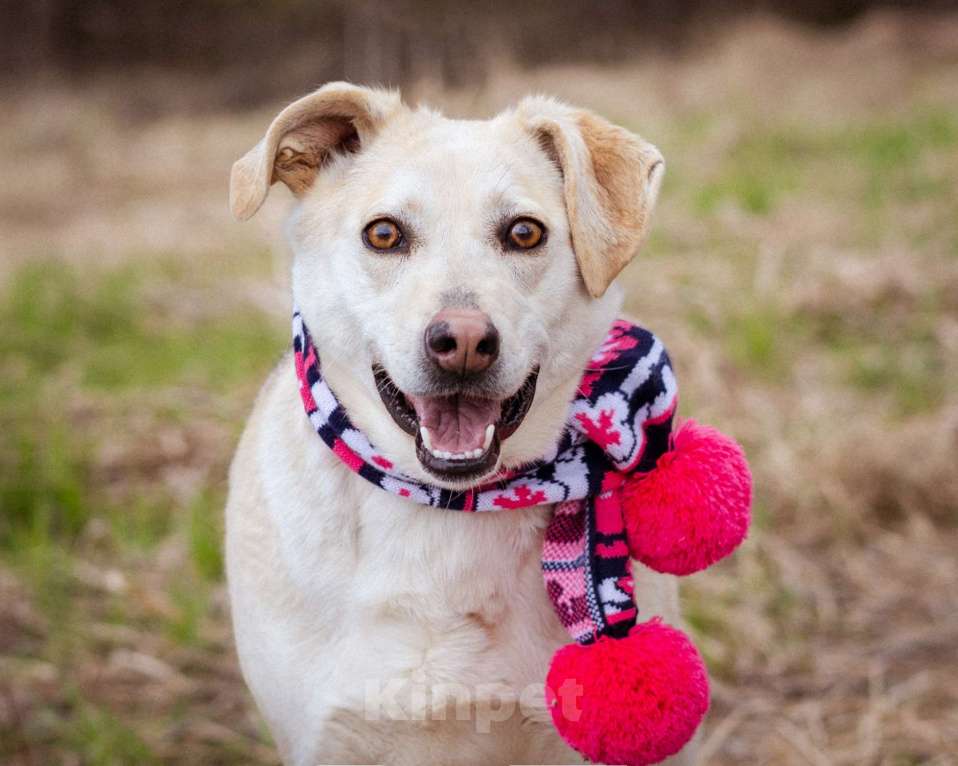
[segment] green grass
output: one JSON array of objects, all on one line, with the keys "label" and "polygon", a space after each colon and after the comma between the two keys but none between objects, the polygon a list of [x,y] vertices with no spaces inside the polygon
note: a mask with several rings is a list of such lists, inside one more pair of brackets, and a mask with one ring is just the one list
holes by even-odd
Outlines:
[{"label": "green grass", "polygon": [[[31,264],[16,274],[0,303],[0,355],[5,369],[0,386],[4,405],[0,412],[5,438],[0,447],[0,555],[21,574],[35,596],[35,605],[50,619],[49,656],[59,663],[68,663],[72,646],[83,634],[71,618],[77,587],[71,569],[74,555],[96,562],[101,555],[121,562],[141,555],[176,533],[187,542],[188,560],[170,594],[173,613],[162,618],[164,631],[179,644],[197,644],[208,609],[210,584],[222,581],[222,493],[202,488],[184,506],[160,480],[131,478],[119,496],[107,492],[96,462],[97,449],[111,438],[109,417],[100,425],[100,413],[151,413],[166,423],[189,420],[188,413],[171,411],[165,390],[193,390],[214,398],[264,372],[286,344],[284,335],[274,322],[250,310],[231,312],[227,318],[200,319],[193,323],[160,321],[149,312],[142,292],[150,280],[176,273],[153,266],[128,266],[114,271],[77,271],[54,262]],[[103,738],[91,740],[90,763],[102,763],[112,748],[136,761],[141,753],[138,745],[115,720],[90,709],[76,721],[76,733],[97,727]],[[105,521],[106,536],[91,542],[83,538],[93,519]],[[84,406],[76,412],[71,406],[78,401]]]},{"label": "green grass", "polygon": [[217,494],[205,491],[200,493],[188,509],[187,520],[187,534],[190,556],[194,567],[202,579],[214,582],[223,578],[223,566],[221,510],[225,500]]},{"label": "green grass", "polygon": [[77,695],[73,709],[64,723],[60,736],[65,746],[72,752],[80,756],[86,766],[145,766],[158,762],[150,748],[131,727],[109,710],[91,703]]},{"label": "green grass", "polygon": [[[192,388],[217,394],[249,379],[251,370],[265,370],[283,348],[285,339],[275,323],[250,310],[194,323],[155,321],[142,297],[144,287],[158,269],[130,266],[112,271],[81,273],[54,261],[29,265],[16,274],[0,305],[0,355],[4,363],[2,424],[7,434],[0,452],[0,498],[5,512],[0,519],[0,546],[10,547],[19,534],[50,537],[69,544],[95,514],[113,516],[115,532],[142,545],[161,538],[168,530],[162,514],[169,511],[169,501],[139,497],[131,508],[114,509],[98,489],[91,461],[96,423],[77,420],[87,413],[71,414],[70,403],[83,396],[108,402],[111,407],[150,411],[152,392],[173,388]],[[195,523],[193,531],[203,576],[217,576],[221,568],[209,551],[211,531]]]},{"label": "green grass", "polygon": [[63,539],[72,539],[88,521],[90,508],[88,490],[90,485],[89,466],[83,450],[70,436],[66,427],[55,423],[46,424],[41,422],[40,430],[34,431],[19,422],[14,423],[14,432],[8,434],[9,441],[0,478],[0,503],[5,511],[0,517],[0,546],[10,547],[19,533],[33,540],[41,536],[53,536]]},{"label": "green grass", "polygon": [[829,311],[794,313],[747,298],[741,308],[730,311],[720,332],[730,360],[753,378],[789,387],[794,385],[792,363],[810,347],[817,347],[824,356],[833,360],[835,372],[828,382],[832,385],[852,386],[868,396],[891,401],[894,406],[889,415],[907,416],[933,410],[942,404],[947,388],[946,348],[919,312],[909,312],[903,321],[886,315],[880,307],[856,317],[852,322]]},{"label": "green grass", "polygon": [[846,146],[855,152],[859,160],[878,172],[896,169],[918,160],[921,155],[928,150],[949,149],[958,147],[958,119],[952,111],[940,109],[917,110],[905,118],[883,122],[876,122],[860,127],[848,129],[839,134],[838,149]]},{"label": "green grass", "polygon": [[190,571],[181,575],[174,585],[170,594],[174,609],[174,615],[165,623],[165,630],[169,638],[179,644],[190,646],[200,645],[202,641],[202,629],[209,607],[209,587]]},{"label": "green grass", "polygon": [[717,171],[693,186],[693,212],[709,217],[727,202],[750,214],[762,217],[773,213],[786,197],[823,197],[838,201],[847,200],[849,194],[857,195],[875,213],[898,201],[916,202],[956,193],[951,177],[935,170],[937,157],[954,151],[958,143],[958,112],[938,108],[917,110],[906,117],[833,127],[812,127],[808,125],[754,125],[727,149]]},{"label": "green grass", "polygon": [[163,493],[144,489],[141,494],[131,498],[123,504],[122,509],[112,509],[108,519],[113,538],[122,542],[125,547],[135,551],[147,552],[171,533],[175,522],[172,517],[170,500]]},{"label": "green grass", "polygon": [[[163,260],[135,261],[120,268],[78,270],[53,261],[31,263],[15,273],[0,298],[0,488],[0,567],[15,572],[44,628],[41,638],[24,637],[4,654],[42,661],[55,668],[62,690],[56,705],[39,706],[30,717],[30,737],[91,766],[160,762],[149,733],[170,723],[155,720],[148,700],[133,699],[125,707],[87,687],[83,669],[105,661],[110,647],[91,633],[96,625],[137,632],[188,651],[221,651],[219,631],[208,632],[216,607],[212,595],[223,579],[222,528],[223,489],[204,481],[186,495],[167,479],[152,442],[151,422],[188,433],[228,417],[227,439],[242,424],[242,413],[261,379],[287,343],[285,328],[258,312],[241,306],[218,313],[182,312],[151,297],[150,289],[176,297],[180,283],[196,290],[203,278]],[[186,557],[168,574],[149,584],[136,581],[143,561],[156,557],[169,541]],[[128,583],[125,590],[108,594],[78,575],[78,565],[93,573],[119,568]],[[114,453],[106,469],[99,455],[116,439],[136,454]],[[16,754],[22,729],[0,730]],[[126,424],[136,422],[139,433],[128,433]],[[188,459],[193,440],[185,440]],[[236,763],[249,758],[237,751]],[[155,595],[142,600],[144,589]],[[7,757],[0,743],[0,761]]]},{"label": "green grass", "polygon": [[852,384],[870,392],[891,392],[899,412],[906,415],[932,411],[942,403],[947,384],[943,362],[934,348],[927,344],[914,344],[909,348],[902,349],[882,344],[871,344],[850,351],[848,378]]},{"label": "green grass", "polygon": [[758,375],[765,376],[776,376],[781,374],[788,364],[789,340],[787,335],[792,326],[775,306],[761,305],[757,302],[740,311],[729,315],[723,335],[731,357],[738,365]]},{"label": "green grass", "polygon": [[904,416],[930,411],[941,405],[947,392],[947,349],[936,327],[942,314],[941,301],[933,285],[928,292],[907,301],[892,299],[881,300],[853,314],[826,310],[815,313],[806,313],[796,319],[802,324],[806,341],[820,347],[837,362],[845,383],[867,394],[877,395],[892,400],[896,414]]},{"label": "green grass", "polygon": [[154,389],[166,386],[191,383],[221,390],[247,377],[249,366],[262,366],[276,357],[281,345],[274,325],[255,313],[245,312],[184,327],[180,326],[169,308],[166,317],[154,315],[142,299],[143,287],[159,268],[129,267],[88,277],[51,261],[25,267],[13,281],[0,317],[6,329],[0,337],[0,349],[22,373],[53,375],[71,364],[78,383],[94,391],[117,392]]},{"label": "green grass", "polygon": [[[74,604],[84,587],[74,579],[72,568],[76,555],[96,566],[97,561],[133,562],[173,535],[181,535],[187,544],[188,559],[171,591],[172,613],[160,615],[161,629],[179,644],[197,644],[209,607],[210,584],[222,581],[222,493],[200,487],[185,505],[158,476],[119,476],[118,491],[108,492],[96,454],[113,436],[115,417],[135,414],[160,423],[190,425],[190,412],[172,403],[168,391],[192,391],[215,400],[266,371],[285,345],[285,335],[275,322],[251,310],[232,311],[229,316],[170,321],[176,308],[153,307],[144,298],[146,287],[164,279],[186,279],[189,275],[154,263],[109,270],[76,270],[53,261],[30,264],[16,274],[0,300],[0,356],[2,360],[0,425],[5,433],[0,452],[0,559],[19,573],[34,595],[34,605],[49,619],[47,658],[67,669],[76,645],[84,640]],[[142,743],[110,714],[93,706],[80,706],[65,737],[87,741],[85,763],[145,763]],[[130,610],[115,602],[102,604],[105,619],[130,618]],[[94,540],[87,534],[93,520],[100,521]],[[152,439],[148,430],[135,441]]]}]

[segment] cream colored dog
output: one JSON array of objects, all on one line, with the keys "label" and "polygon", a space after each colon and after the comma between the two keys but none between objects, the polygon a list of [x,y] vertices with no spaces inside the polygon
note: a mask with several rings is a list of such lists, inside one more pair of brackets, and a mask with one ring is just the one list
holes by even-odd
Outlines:
[{"label": "cream colored dog", "polygon": [[[451,120],[431,111],[405,107],[397,94],[334,82],[292,104],[277,116],[260,142],[233,167],[230,193],[232,212],[242,220],[255,214],[275,180],[284,182],[300,200],[287,229],[293,252],[293,297],[313,335],[327,380],[359,428],[406,473],[441,486],[475,485],[498,469],[538,458],[557,440],[581,372],[621,306],[621,290],[611,283],[641,245],[665,167],[655,147],[589,112],[536,96],[488,121]],[[394,764],[398,766],[582,763],[555,732],[541,696],[550,656],[568,640],[543,587],[539,561],[550,507],[469,515],[425,507],[383,492],[353,473],[322,443],[304,414],[293,364],[288,355],[265,382],[232,464],[227,512],[227,564],[236,640],[243,673],[287,764]],[[675,580],[636,565],[636,597],[643,613],[679,623]],[[439,406],[453,391],[462,394],[460,412]],[[508,423],[499,413],[507,400],[519,408]]]}]

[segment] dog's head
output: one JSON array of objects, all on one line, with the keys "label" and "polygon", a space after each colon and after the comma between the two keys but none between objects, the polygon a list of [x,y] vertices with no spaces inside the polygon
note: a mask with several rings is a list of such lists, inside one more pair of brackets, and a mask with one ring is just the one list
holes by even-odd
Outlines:
[{"label": "dog's head", "polygon": [[233,167],[230,192],[232,212],[242,220],[254,215],[274,182],[283,181],[301,202],[288,227],[294,253],[293,293],[322,357],[325,375],[358,426],[406,472],[452,488],[470,485],[542,455],[555,443],[581,373],[621,305],[621,294],[609,285],[640,247],[665,169],[655,146],[589,112],[536,96],[488,121],[451,120],[429,110],[406,108],[395,93],[333,82],[292,104],[275,118],[262,140]]}]

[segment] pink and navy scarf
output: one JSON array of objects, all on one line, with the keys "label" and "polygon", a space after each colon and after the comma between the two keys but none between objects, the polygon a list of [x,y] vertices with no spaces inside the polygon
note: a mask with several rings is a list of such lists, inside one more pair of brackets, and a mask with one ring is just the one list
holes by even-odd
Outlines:
[{"label": "pink and navy scarf", "polygon": [[502,511],[553,503],[555,507],[545,535],[541,562],[546,589],[560,620],[576,642],[587,644],[604,635],[623,637],[637,620],[619,488],[629,474],[649,472],[668,447],[678,391],[668,355],[660,341],[645,329],[623,320],[616,320],[586,369],[568,411],[566,426],[555,447],[539,461],[501,473],[494,481],[462,492],[436,487],[401,473],[387,456],[378,451],[356,427],[324,379],[318,354],[299,311],[293,316],[293,346],[301,396],[309,418],[320,437],[348,467],[383,490],[421,504],[447,510],[470,512]]}]

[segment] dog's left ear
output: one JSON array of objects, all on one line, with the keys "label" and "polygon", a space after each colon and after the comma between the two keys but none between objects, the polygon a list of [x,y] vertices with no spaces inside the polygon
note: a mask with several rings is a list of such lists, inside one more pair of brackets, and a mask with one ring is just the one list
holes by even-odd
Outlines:
[{"label": "dog's left ear", "polygon": [[294,102],[281,111],[272,122],[262,140],[233,165],[230,180],[230,209],[237,219],[246,220],[256,212],[265,200],[272,184],[280,180],[299,198],[306,193],[333,152],[358,152],[402,106],[399,93],[342,82],[333,82]]},{"label": "dog's left ear", "polygon": [[563,176],[563,189],[574,249],[585,285],[593,297],[601,297],[613,280],[635,255],[647,233],[650,217],[664,174],[664,160],[657,148],[636,135],[586,110],[575,109],[549,98],[534,96],[521,101],[516,112],[524,127],[536,137],[545,151],[558,164]]}]

